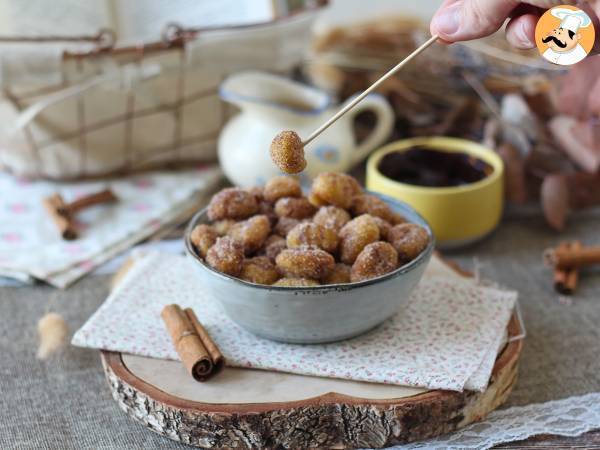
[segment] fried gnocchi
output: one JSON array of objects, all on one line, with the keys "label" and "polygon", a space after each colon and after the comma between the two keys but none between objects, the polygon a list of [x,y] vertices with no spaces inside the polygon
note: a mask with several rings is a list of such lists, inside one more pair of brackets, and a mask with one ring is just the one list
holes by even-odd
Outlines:
[{"label": "fried gnocchi", "polygon": [[304,246],[318,247],[330,253],[334,253],[338,246],[338,234],[333,230],[311,222],[307,222],[298,224],[288,232],[286,240],[288,248],[296,248]]},{"label": "fried gnocchi", "polygon": [[331,271],[322,281],[323,285],[338,284],[343,284],[351,282],[351,266],[341,263],[336,263],[334,267]]},{"label": "fried gnocchi", "polygon": [[289,174],[296,174],[302,172],[305,168],[307,164],[304,153],[304,147],[302,141],[296,132],[292,131],[281,131],[273,140],[270,147],[270,154],[272,160],[282,172]]},{"label": "fried gnocchi", "polygon": [[390,272],[396,269],[398,265],[398,254],[393,246],[386,242],[379,241],[367,245],[360,253],[352,266],[351,273],[351,281],[356,282],[370,279],[378,277]]},{"label": "fried gnocchi", "polygon": [[313,182],[311,192],[316,202],[320,202],[346,209],[350,208],[354,197],[362,192],[360,185],[354,178],[348,175],[339,173],[327,172],[318,175]]},{"label": "fried gnocchi", "polygon": [[332,255],[321,249],[312,247],[305,246],[297,248],[283,250],[276,258],[276,264],[278,269],[287,277],[298,278],[321,279],[327,276],[335,266],[335,260]]},{"label": "fried gnocchi", "polygon": [[258,210],[258,203],[255,196],[251,193],[245,190],[237,188],[227,188],[222,190],[213,197],[208,206],[208,218],[213,221],[225,219],[243,220],[255,214]]},{"label": "fried gnocchi", "polygon": [[242,245],[246,254],[248,255],[253,253],[260,249],[270,233],[271,227],[268,217],[264,215],[256,215],[247,220],[236,223],[228,230],[227,235]]},{"label": "fried gnocchi", "polygon": [[394,213],[390,206],[377,196],[369,194],[362,194],[354,197],[351,209],[352,213],[356,216],[364,214],[368,214],[375,217],[379,217],[388,222],[394,222]]},{"label": "fried gnocchi", "polygon": [[202,224],[195,226],[191,233],[190,238],[191,241],[200,255],[205,258],[208,251],[215,243],[219,236],[217,232],[209,225],[205,224]]},{"label": "fried gnocchi", "polygon": [[298,178],[287,176],[274,177],[265,186],[245,189],[231,188],[223,189],[212,198],[206,211],[211,223],[198,225],[190,232],[191,249],[211,267],[219,271],[252,283],[288,287],[304,287],[351,283],[379,277],[416,258],[429,245],[430,237],[425,228],[409,222],[379,197],[363,192],[357,181],[349,175],[334,173],[322,173],[314,180],[311,192],[305,197]]},{"label": "fried gnocchi", "polygon": [[333,206],[322,206],[313,217],[313,222],[322,226],[333,229],[337,234],[343,226],[351,220],[351,217],[349,213],[343,209]]},{"label": "fried gnocchi", "polygon": [[395,226],[390,230],[388,239],[398,253],[399,258],[402,263],[406,263],[414,259],[426,248],[429,242],[429,237],[427,231],[422,227],[416,224],[410,223],[404,223]]},{"label": "fried gnocchi", "polygon": [[268,237],[265,242],[263,250],[265,256],[266,256],[275,262],[275,259],[280,252],[287,248],[286,239],[276,234],[275,234]]},{"label": "fried gnocchi", "polygon": [[316,213],[316,208],[305,198],[286,197],[278,200],[275,204],[275,212],[278,217],[287,217],[299,220],[312,217]]},{"label": "fried gnocchi", "polygon": [[265,185],[263,192],[264,199],[270,203],[274,203],[281,198],[288,197],[302,197],[302,192],[300,183],[296,178],[288,176],[279,176],[268,181]]},{"label": "fried gnocchi", "polygon": [[258,284],[270,285],[276,282],[281,277],[273,261],[266,256],[257,256],[255,257],[244,260],[239,278],[243,280]]},{"label": "fried gnocchi", "polygon": [[367,214],[365,214],[355,218],[346,224],[340,231],[340,257],[341,261],[347,264],[353,264],[360,252],[369,244],[379,240],[380,236],[379,228],[373,217]]},{"label": "fried gnocchi", "polygon": [[213,246],[211,246],[206,255],[206,261],[209,266],[219,271],[232,276],[238,276],[241,272],[244,259],[244,248],[240,243],[231,238],[226,236],[227,237],[219,237]]}]

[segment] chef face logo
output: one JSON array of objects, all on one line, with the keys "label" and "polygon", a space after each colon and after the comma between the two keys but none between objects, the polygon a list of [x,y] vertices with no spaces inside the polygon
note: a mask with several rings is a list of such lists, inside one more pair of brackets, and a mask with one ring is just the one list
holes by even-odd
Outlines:
[{"label": "chef face logo", "polygon": [[540,19],[536,27],[536,44],[542,56],[551,63],[562,65],[572,65],[584,59],[593,47],[595,34],[591,19],[583,10],[567,5],[561,5],[548,10]]}]

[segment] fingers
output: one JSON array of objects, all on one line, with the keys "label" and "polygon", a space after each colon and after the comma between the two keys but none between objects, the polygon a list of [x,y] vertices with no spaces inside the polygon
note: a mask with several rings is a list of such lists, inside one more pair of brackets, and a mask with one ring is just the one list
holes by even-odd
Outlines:
[{"label": "fingers", "polygon": [[534,14],[523,14],[525,15],[517,16],[510,20],[506,27],[506,38],[510,45],[519,49],[529,49],[535,47],[535,29],[539,16]]},{"label": "fingers", "polygon": [[[489,35],[497,31],[517,6],[524,4],[532,5],[543,9],[547,9],[558,4],[574,4],[577,0],[527,0],[523,1],[515,0],[445,0],[431,21],[430,28],[432,34],[438,34],[441,39],[449,43],[481,38]],[[515,34],[510,34],[510,39],[514,39],[516,43],[523,44],[529,41],[534,42],[529,32],[533,17],[527,17],[524,22],[517,21],[513,26]],[[520,26],[524,27],[522,36]],[[522,15],[518,13],[516,17]]]},{"label": "fingers", "polygon": [[499,29],[512,11],[518,4],[519,0],[445,0],[432,19],[430,27],[432,34],[438,34],[445,42],[454,42],[475,39],[490,35]]}]

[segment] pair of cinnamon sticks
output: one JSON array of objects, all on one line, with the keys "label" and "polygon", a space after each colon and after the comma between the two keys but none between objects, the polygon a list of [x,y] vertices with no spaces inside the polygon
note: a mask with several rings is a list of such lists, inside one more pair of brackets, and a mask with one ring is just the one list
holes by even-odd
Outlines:
[{"label": "pair of cinnamon sticks", "polygon": [[118,199],[110,189],[106,189],[99,192],[84,196],[70,203],[66,203],[61,195],[56,193],[44,199],[43,204],[51,218],[55,224],[62,238],[66,240],[72,240],[77,239],[78,234],[74,222],[74,218],[77,213],[92,206],[100,204],[113,202]]},{"label": "pair of cinnamon sticks", "polygon": [[202,382],[208,379],[220,371],[224,364],[224,358],[217,346],[197,318],[192,309],[188,308],[184,310],[178,305],[172,304],[164,307],[161,313],[162,318],[171,337],[176,350],[185,367],[195,380]]},{"label": "pair of cinnamon sticks", "polygon": [[543,257],[545,264],[554,269],[554,286],[556,291],[560,293],[570,295],[576,290],[579,279],[579,270],[584,267],[600,264],[600,246],[585,247],[578,241],[560,243],[557,248],[545,250]]}]

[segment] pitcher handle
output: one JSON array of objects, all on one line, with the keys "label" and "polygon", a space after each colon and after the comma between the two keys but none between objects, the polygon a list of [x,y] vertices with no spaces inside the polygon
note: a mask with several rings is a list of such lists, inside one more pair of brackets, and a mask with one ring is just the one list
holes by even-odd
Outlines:
[{"label": "pitcher handle", "polygon": [[[353,150],[351,161],[353,165],[356,164],[368,156],[370,152],[385,141],[392,131],[394,124],[394,113],[384,96],[377,94],[371,94],[366,97],[354,108],[348,113],[348,120],[352,123],[357,115],[365,111],[373,111],[376,116],[376,124],[374,129],[368,137]],[[350,97],[346,103],[350,102],[354,98]]]}]

